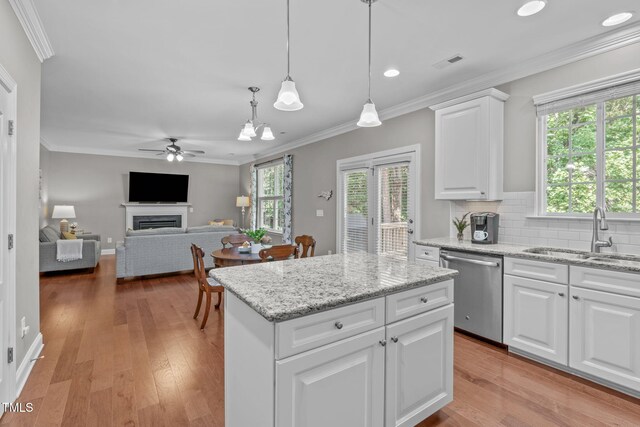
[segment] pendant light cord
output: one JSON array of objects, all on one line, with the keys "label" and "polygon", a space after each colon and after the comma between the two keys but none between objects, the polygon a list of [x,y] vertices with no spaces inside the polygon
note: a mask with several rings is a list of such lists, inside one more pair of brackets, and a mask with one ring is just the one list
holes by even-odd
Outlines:
[{"label": "pendant light cord", "polygon": [[290,79],[290,0],[287,0],[287,79]]},{"label": "pendant light cord", "polygon": [[369,73],[368,78],[368,95],[369,101],[371,104],[371,36],[372,30],[371,32],[372,20],[372,9],[371,11],[372,4],[372,0],[368,0],[369,16],[368,47],[368,69]]}]

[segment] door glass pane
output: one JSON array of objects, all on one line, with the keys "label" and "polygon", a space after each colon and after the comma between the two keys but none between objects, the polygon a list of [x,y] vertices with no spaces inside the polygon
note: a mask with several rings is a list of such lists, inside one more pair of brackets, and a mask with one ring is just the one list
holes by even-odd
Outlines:
[{"label": "door glass pane", "polygon": [[377,254],[407,259],[408,254],[409,236],[408,232],[409,198],[409,167],[407,163],[402,165],[382,166],[378,167],[377,194],[378,205],[377,238]]},{"label": "door glass pane", "polygon": [[364,251],[368,252],[368,217],[368,179],[369,169],[360,169],[362,170],[348,171],[344,172],[343,179],[344,209],[343,213],[342,252],[347,254]]}]

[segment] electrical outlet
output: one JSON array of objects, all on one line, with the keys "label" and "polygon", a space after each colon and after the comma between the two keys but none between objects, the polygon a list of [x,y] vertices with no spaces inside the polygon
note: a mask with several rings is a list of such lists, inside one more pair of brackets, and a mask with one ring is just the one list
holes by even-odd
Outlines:
[{"label": "electrical outlet", "polygon": [[323,217],[324,215],[324,211],[322,209],[318,209],[317,211],[316,209],[316,216],[319,217]]},{"label": "electrical outlet", "polygon": [[112,237],[108,237],[107,239],[107,243],[112,243],[113,240]]},{"label": "electrical outlet", "polygon": [[190,213],[193,213],[194,212],[194,208],[192,207],[190,207],[189,210]]}]

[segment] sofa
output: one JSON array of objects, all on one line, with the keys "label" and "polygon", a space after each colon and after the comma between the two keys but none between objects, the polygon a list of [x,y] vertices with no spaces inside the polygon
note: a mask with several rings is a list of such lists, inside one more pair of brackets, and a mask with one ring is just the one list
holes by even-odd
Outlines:
[{"label": "sofa", "polygon": [[178,272],[188,270],[193,270],[193,262],[190,248],[192,243],[202,247],[206,255],[205,260],[205,267],[213,268],[213,259],[209,255],[212,251],[222,248],[221,239],[225,236],[237,233],[238,229],[232,226],[209,226],[182,228],[161,228],[142,230],[129,230],[122,244],[116,247],[116,276],[118,280],[129,277]]},{"label": "sofa", "polygon": [[40,230],[39,237],[39,271],[43,272],[62,271],[80,269],[95,268],[99,263],[101,252],[101,244],[99,235],[90,234],[76,235],[76,237],[83,240],[82,259],[65,262],[57,261],[57,240],[62,239],[58,229],[52,226],[46,226]]}]

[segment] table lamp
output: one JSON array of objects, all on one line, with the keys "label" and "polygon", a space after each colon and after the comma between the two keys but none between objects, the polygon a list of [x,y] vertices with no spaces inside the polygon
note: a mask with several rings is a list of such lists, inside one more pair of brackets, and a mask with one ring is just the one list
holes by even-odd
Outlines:
[{"label": "table lamp", "polygon": [[54,219],[61,219],[60,224],[60,233],[69,232],[69,224],[66,218],[76,218],[74,206],[68,205],[55,205],[53,210],[52,217]]},{"label": "table lamp", "polygon": [[236,197],[236,207],[241,207],[242,209],[242,227],[244,230],[245,226],[245,208],[250,206],[250,200],[248,196],[240,196]]}]

